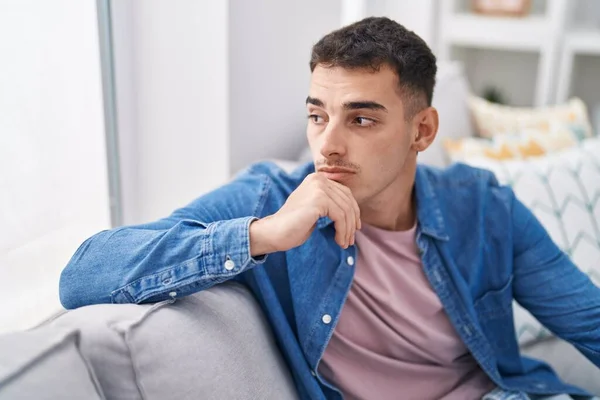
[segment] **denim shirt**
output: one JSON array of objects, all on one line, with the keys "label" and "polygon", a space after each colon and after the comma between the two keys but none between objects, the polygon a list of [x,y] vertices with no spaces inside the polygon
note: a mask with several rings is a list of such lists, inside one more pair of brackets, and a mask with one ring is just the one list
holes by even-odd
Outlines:
[{"label": "denim shirt", "polygon": [[[144,303],[185,296],[231,279],[241,282],[251,289],[270,322],[280,349],[290,368],[300,396],[306,399],[341,399],[339,391],[318,374],[318,366],[335,327],[352,283],[357,253],[356,245],[343,250],[334,240],[335,232],[332,221],[328,217],[320,218],[313,233],[302,246],[253,259],[249,253],[249,225],[254,219],[274,214],[314,168],[311,162],[288,174],[274,164],[267,162],[253,165],[228,184],[175,211],[168,217],[154,222],[103,231],[84,241],[60,276],[60,299],[67,309],[98,303]],[[515,299],[556,335],[568,341],[596,365],[600,367],[600,291],[553,242],[539,222],[508,187],[500,186],[491,172],[457,164],[443,171],[419,165],[414,179],[418,222],[416,240],[425,273],[459,336],[484,371],[496,385],[504,390],[546,395],[562,393],[586,395],[584,391],[561,382],[549,366],[541,362],[520,356],[513,319],[512,303]]]}]

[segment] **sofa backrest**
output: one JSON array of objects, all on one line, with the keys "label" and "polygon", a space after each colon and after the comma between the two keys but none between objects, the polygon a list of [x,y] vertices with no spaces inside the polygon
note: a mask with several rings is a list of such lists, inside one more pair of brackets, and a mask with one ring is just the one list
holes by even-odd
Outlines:
[{"label": "sofa backrest", "polygon": [[[87,361],[106,399],[250,399],[295,399],[297,395],[291,375],[277,347],[268,323],[250,291],[238,283],[229,282],[184,298],[150,305],[94,305],[71,311],[35,329],[35,341],[55,337],[54,332],[75,332],[78,338],[75,344],[82,358]],[[47,381],[58,387],[67,378],[60,375],[70,373],[61,364],[61,374],[57,375],[52,363],[47,364],[44,371],[36,371],[44,376],[53,376]],[[19,382],[14,376],[22,378],[25,383],[29,369],[21,368],[13,375],[13,385]],[[10,337],[18,342],[30,340],[26,332]],[[4,353],[2,358],[19,356]],[[0,335],[0,350],[4,338]],[[34,361],[32,367],[39,366]]]}]

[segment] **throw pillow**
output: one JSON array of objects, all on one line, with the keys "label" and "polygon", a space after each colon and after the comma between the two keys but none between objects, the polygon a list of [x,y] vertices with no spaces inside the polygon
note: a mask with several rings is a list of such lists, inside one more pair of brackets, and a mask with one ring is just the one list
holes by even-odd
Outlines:
[{"label": "throw pillow", "polygon": [[[577,147],[558,153],[534,159],[501,161],[483,157],[474,157],[466,160],[468,164],[493,171],[501,184],[511,185],[518,199],[530,208],[543,225],[557,245],[564,251],[581,270],[588,274],[594,283],[600,287],[600,138],[591,138],[584,141]],[[549,333],[532,315],[515,303],[515,324],[519,343],[524,344],[549,335]]]},{"label": "throw pillow", "polygon": [[512,107],[495,104],[475,96],[470,96],[469,105],[479,137],[491,138],[499,134],[526,133],[531,131],[545,133],[569,132],[580,138],[592,137],[592,129],[589,121],[586,107],[581,99],[573,98],[565,104],[547,107],[534,108]]},{"label": "throw pillow", "polygon": [[523,159],[542,156],[572,147],[576,145],[580,142],[580,138],[575,134],[566,130],[560,130],[551,132],[531,131],[521,134],[499,134],[490,139],[476,138],[448,139],[444,140],[443,145],[449,159],[453,162],[462,162],[474,157],[484,157],[497,160]]}]

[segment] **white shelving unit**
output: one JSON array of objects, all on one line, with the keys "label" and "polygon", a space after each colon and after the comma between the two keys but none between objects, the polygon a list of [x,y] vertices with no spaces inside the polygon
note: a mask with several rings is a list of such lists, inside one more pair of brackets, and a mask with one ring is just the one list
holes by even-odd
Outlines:
[{"label": "white shelving unit", "polygon": [[537,16],[522,18],[489,17],[468,13],[449,13],[443,20],[442,28],[444,33],[440,40],[443,45],[439,51],[448,51],[450,46],[459,46],[481,48],[511,49],[521,51],[538,51],[546,42],[549,29],[547,19]]},{"label": "white shelving unit", "polygon": [[442,60],[449,60],[464,57],[465,49],[496,50],[511,52],[526,52],[534,54],[537,61],[535,78],[535,86],[532,105],[540,106],[553,103],[558,63],[563,36],[566,30],[566,22],[574,2],[573,0],[547,0],[543,2],[537,2],[530,16],[520,18],[484,16],[470,12],[469,7],[470,2],[465,0],[442,0],[440,4],[440,28],[438,32],[438,57]]},{"label": "white shelving unit", "polygon": [[[571,94],[571,89],[574,72],[574,60],[577,55],[591,55],[600,57],[600,28],[577,31],[567,32],[562,50],[557,89],[556,101],[561,102],[566,101]],[[600,101],[600,95],[598,100]]]}]

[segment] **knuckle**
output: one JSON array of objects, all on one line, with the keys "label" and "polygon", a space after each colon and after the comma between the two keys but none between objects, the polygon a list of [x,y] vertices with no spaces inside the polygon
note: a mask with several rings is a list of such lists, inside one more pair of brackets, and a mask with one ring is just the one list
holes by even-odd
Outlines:
[{"label": "knuckle", "polygon": [[322,181],[324,177],[320,174],[315,172],[308,175],[309,176],[311,180],[316,181]]},{"label": "knuckle", "polygon": [[309,183],[310,183],[314,182],[318,180],[318,174],[314,173],[310,173],[312,174],[309,174],[305,177],[304,182]]}]

